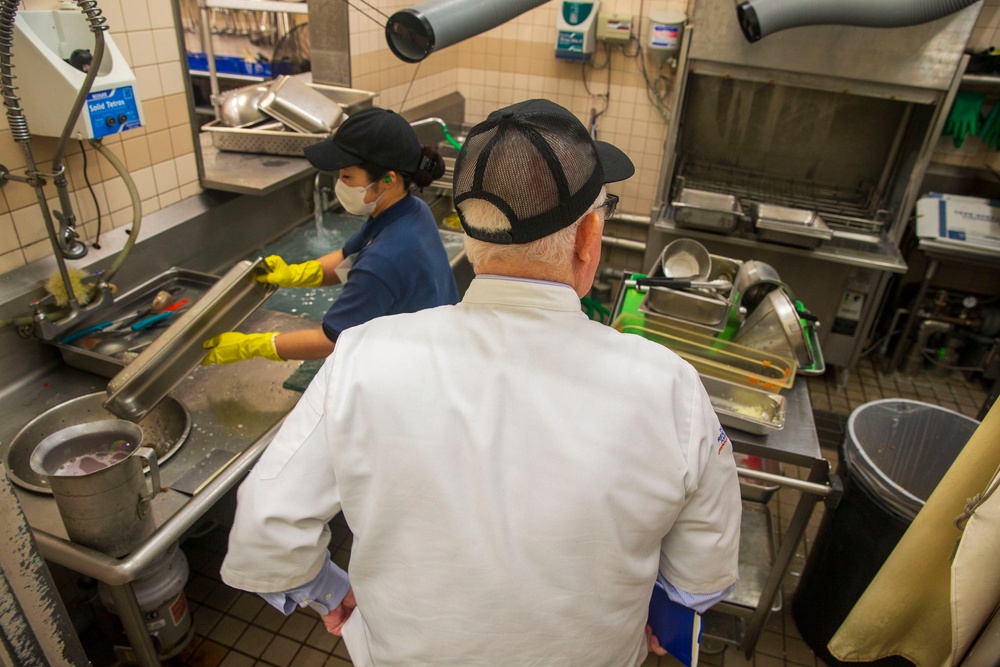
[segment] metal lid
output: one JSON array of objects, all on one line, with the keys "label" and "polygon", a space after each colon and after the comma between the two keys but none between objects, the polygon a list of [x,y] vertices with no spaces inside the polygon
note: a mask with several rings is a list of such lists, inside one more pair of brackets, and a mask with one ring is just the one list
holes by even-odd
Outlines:
[{"label": "metal lid", "polygon": [[221,333],[236,328],[276,290],[277,286],[256,281],[256,277],[268,273],[263,258],[252,262],[246,259],[235,265],[192,306],[184,313],[176,317],[176,321],[109,382],[103,407],[117,416],[133,421],[138,421],[159,403],[206,356],[202,342]]}]

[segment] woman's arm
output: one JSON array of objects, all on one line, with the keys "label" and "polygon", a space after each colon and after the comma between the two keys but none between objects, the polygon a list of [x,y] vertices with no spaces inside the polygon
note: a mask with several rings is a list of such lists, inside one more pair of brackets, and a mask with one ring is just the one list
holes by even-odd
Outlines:
[{"label": "woman's arm", "polygon": [[273,342],[277,354],[284,360],[304,360],[325,358],[331,354],[334,348],[334,343],[329,339],[321,328],[317,328],[285,333],[281,333],[274,337]]},{"label": "woman's arm", "polygon": [[344,260],[344,253],[342,249],[333,252],[319,258],[318,259],[323,269],[323,285],[335,285],[341,282],[335,271],[335,270]]}]

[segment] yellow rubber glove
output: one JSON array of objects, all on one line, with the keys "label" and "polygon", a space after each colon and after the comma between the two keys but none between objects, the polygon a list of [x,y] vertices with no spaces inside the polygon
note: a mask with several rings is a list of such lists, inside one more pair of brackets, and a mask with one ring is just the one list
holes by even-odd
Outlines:
[{"label": "yellow rubber glove", "polygon": [[322,285],[324,275],[321,263],[317,260],[312,260],[299,264],[288,265],[279,255],[272,255],[267,257],[265,261],[269,268],[269,273],[257,277],[257,281],[277,285],[281,287],[318,287]]},{"label": "yellow rubber glove", "polygon": [[259,357],[277,361],[285,361],[277,353],[273,340],[279,334],[276,332],[245,334],[237,332],[225,332],[202,343],[204,348],[210,350],[200,364],[204,366],[215,364],[227,364]]}]

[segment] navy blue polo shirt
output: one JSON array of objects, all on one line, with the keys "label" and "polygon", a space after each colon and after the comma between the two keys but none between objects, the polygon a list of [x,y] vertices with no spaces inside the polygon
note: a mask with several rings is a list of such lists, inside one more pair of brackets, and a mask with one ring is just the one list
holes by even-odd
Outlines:
[{"label": "navy blue polo shirt", "polygon": [[342,331],[383,315],[415,312],[426,308],[458,303],[457,286],[436,224],[427,203],[408,193],[404,198],[384,211],[376,218],[369,218],[358,232],[347,240],[343,248],[345,258],[356,253],[341,294],[325,315],[322,326],[326,335],[335,342]]}]

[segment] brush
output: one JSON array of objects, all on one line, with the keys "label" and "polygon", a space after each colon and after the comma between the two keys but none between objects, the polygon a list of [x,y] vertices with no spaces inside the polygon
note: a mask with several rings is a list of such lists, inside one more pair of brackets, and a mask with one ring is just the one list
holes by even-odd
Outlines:
[{"label": "brush", "polygon": [[[90,302],[93,296],[93,291],[83,282],[88,273],[79,269],[68,269],[67,272],[73,292],[79,304],[83,306]],[[45,289],[54,299],[57,305],[66,306],[69,302],[69,295],[61,275],[57,272],[49,277],[45,284]]]}]

